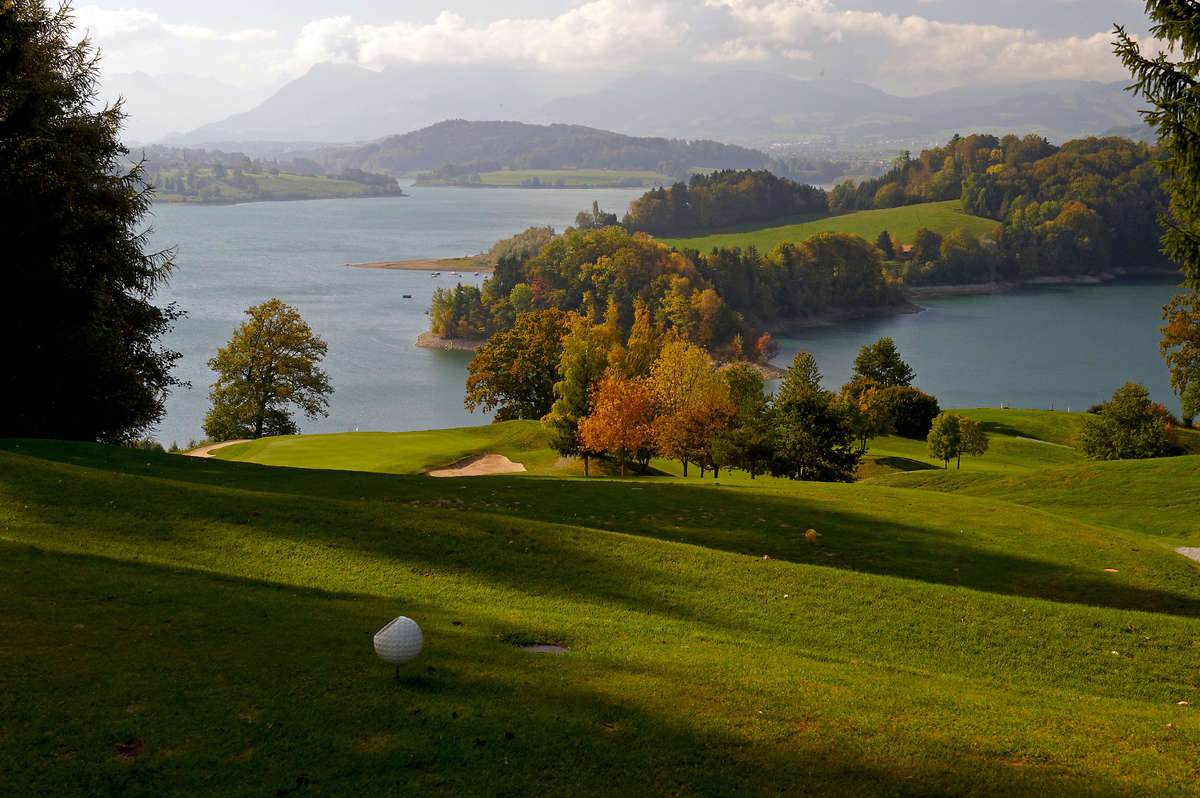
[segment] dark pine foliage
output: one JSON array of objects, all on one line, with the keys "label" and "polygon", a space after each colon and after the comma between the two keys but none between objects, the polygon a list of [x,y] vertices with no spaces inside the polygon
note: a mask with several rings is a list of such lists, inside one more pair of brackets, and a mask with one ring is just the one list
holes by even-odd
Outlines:
[{"label": "dark pine foliage", "polygon": [[4,405],[0,417],[0,437],[29,436],[116,442],[141,437],[163,414],[166,391],[179,383],[170,373],[177,355],[157,343],[181,312],[152,305],[152,296],[172,270],[169,253],[145,254],[145,231],[139,223],[151,204],[139,169],[121,170],[126,151],[117,137],[123,116],[119,106],[95,109],[98,72],[95,54],[87,42],[72,43],[69,8],[48,8],[39,0],[17,0],[0,4],[0,235],[4,242],[5,285],[0,303],[0,333],[10,346],[0,385]]}]

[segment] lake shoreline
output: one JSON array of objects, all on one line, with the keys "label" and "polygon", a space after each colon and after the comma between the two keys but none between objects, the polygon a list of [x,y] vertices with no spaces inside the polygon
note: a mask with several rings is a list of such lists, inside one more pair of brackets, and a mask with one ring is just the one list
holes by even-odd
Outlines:
[{"label": "lake shoreline", "polygon": [[447,351],[462,351],[473,352],[486,343],[488,339],[479,339],[457,338],[448,339],[437,336],[430,331],[420,333],[414,345],[423,348]]},{"label": "lake shoreline", "polygon": [[1181,271],[1169,269],[1131,270],[1118,268],[1098,274],[1076,275],[1049,275],[1023,279],[980,283],[941,284],[905,287],[904,294],[910,299],[937,298],[976,295],[997,295],[1024,288],[1069,285],[1087,286],[1104,284],[1130,278],[1184,278]]},{"label": "lake shoreline", "polygon": [[348,196],[250,198],[231,200],[180,200],[154,199],[153,204],[168,206],[216,207],[277,202],[296,202],[338,200],[347,200],[393,198],[411,198],[412,195],[402,192],[398,193],[383,193]]},{"label": "lake shoreline", "polygon": [[422,258],[405,260],[347,264],[343,265],[352,268],[440,272],[445,270],[452,273],[465,272],[461,276],[467,276],[466,272],[491,274],[495,268],[491,265],[473,264],[466,266],[457,263],[457,259]]}]

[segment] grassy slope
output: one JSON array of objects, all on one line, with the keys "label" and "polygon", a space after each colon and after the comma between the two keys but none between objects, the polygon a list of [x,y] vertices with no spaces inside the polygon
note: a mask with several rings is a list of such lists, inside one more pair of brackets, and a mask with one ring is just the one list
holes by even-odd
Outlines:
[{"label": "grassy slope", "polygon": [[[1195,565],[1137,537],[980,496],[865,485],[758,484],[732,487],[664,480],[570,482],[514,476],[464,480],[261,467],[82,445],[11,441],[0,444],[0,671],[10,674],[0,695],[0,794],[260,794],[284,790],[348,794],[442,790],[451,794],[1053,794],[1104,795],[1157,794],[1194,785],[1200,742],[1199,702],[1200,588]],[[370,651],[370,633],[399,612],[420,619],[427,648],[398,684]],[[554,658],[523,654],[511,642],[566,643],[574,653]],[[1106,501],[1133,509],[1145,497],[1106,493]],[[824,534],[817,544],[799,535],[810,525]]]},{"label": "grassy slope", "polygon": [[269,465],[365,471],[400,474],[420,474],[435,467],[444,466],[474,455],[496,453],[521,463],[532,473],[575,473],[574,464],[556,467],[557,455],[548,447],[549,433],[537,422],[513,421],[483,426],[444,430],[398,433],[369,432],[268,438],[215,450],[213,454],[216,458]]},{"label": "grassy slope", "polygon": [[863,211],[836,216],[798,219],[792,223],[739,227],[702,236],[682,238],[661,238],[662,242],[672,246],[692,248],[706,253],[717,246],[726,248],[755,246],[760,252],[766,252],[782,242],[799,242],[820,232],[842,232],[856,234],[873,242],[882,230],[887,230],[895,241],[911,244],[918,228],[926,227],[944,235],[961,226],[978,236],[990,232],[998,225],[996,221],[965,214],[958,200],[940,202],[905,206],[899,208]]}]

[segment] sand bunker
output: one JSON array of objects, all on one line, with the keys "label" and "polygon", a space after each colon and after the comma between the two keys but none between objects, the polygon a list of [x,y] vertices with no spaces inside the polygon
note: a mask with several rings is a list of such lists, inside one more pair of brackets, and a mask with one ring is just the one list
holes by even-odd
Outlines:
[{"label": "sand bunker", "polygon": [[186,455],[196,457],[207,458],[212,457],[211,451],[236,444],[248,442],[250,439],[242,439],[223,442],[204,446],[185,452]]},{"label": "sand bunker", "polygon": [[1184,556],[1200,562],[1200,547],[1182,547],[1175,550]]},{"label": "sand bunker", "polygon": [[449,466],[428,471],[427,475],[433,477],[454,477],[526,472],[525,466],[519,463],[515,463],[505,456],[496,454],[486,454],[463,459]]}]

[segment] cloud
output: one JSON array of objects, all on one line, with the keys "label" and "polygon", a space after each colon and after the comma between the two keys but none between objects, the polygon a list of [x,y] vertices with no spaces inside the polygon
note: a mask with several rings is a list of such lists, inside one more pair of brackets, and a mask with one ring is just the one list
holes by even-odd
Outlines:
[{"label": "cloud", "polygon": [[220,41],[239,42],[271,40],[278,37],[277,32],[258,29],[246,29],[223,33],[209,27],[186,24],[174,24],[162,21],[156,13],[135,9],[107,9],[94,5],[80,7],[74,14],[76,29],[100,41],[118,41],[122,39],[158,39],[171,38],[196,41]]},{"label": "cloud", "polygon": [[690,27],[667,3],[630,0],[594,0],[548,19],[500,19],[484,25],[471,25],[463,16],[443,10],[432,22],[424,24],[400,21],[385,25],[357,25],[347,16],[316,20],[304,26],[290,54],[277,65],[281,71],[298,72],[320,62],[352,63],[375,69],[402,62],[449,63],[504,62],[566,71],[588,69],[618,70],[632,68],[657,52],[678,50],[686,38]]},{"label": "cloud", "polygon": [[[317,63],[332,62],[378,69],[402,63],[498,63],[564,73],[584,71],[617,73],[652,67],[692,69],[739,63],[804,78],[822,74],[864,82],[898,93],[915,94],[975,82],[999,83],[1058,78],[1121,80],[1126,74],[1111,52],[1110,33],[1085,30],[1066,38],[1047,38],[1028,28],[937,21],[927,16],[844,9],[838,0],[590,0],[556,15],[478,23],[450,10],[426,20],[401,19],[385,24],[364,24],[345,14],[310,20],[286,36],[275,31],[252,28],[230,30],[184,23],[134,8],[111,9],[92,4],[77,9],[77,22],[104,50],[106,71],[187,71],[241,84],[273,82],[298,76]],[[920,7],[935,16],[939,5],[931,2]]]},{"label": "cloud", "polygon": [[725,11],[742,32],[738,40],[740,47],[764,49],[783,57],[784,52],[798,48],[813,53],[813,60],[837,76],[861,80],[897,93],[912,94],[974,82],[998,83],[1050,79],[1118,80],[1126,74],[1112,53],[1110,33],[1045,40],[1031,29],[966,23],[946,23],[915,15],[902,16],[876,11],[841,10],[830,0],[707,0],[707,6]]}]

